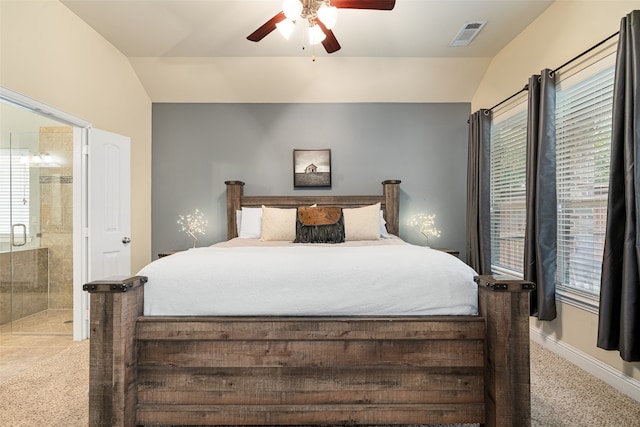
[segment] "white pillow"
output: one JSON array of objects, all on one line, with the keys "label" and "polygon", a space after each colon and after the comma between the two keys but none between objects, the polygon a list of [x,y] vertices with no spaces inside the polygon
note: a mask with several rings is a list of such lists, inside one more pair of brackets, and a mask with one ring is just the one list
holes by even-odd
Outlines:
[{"label": "white pillow", "polygon": [[386,239],[391,237],[386,228],[386,220],[384,219],[384,215],[382,210],[380,210],[380,237]]},{"label": "white pillow", "polygon": [[262,208],[252,208],[242,207],[241,214],[240,230],[239,237],[246,239],[259,239],[261,236]]},{"label": "white pillow", "polygon": [[266,241],[293,241],[296,237],[296,221],[297,209],[270,208],[263,206],[262,209],[262,229],[261,240]]},{"label": "white pillow", "polygon": [[345,241],[364,240],[378,240],[381,234],[380,209],[380,203],[359,208],[343,209],[344,222],[345,228]]}]

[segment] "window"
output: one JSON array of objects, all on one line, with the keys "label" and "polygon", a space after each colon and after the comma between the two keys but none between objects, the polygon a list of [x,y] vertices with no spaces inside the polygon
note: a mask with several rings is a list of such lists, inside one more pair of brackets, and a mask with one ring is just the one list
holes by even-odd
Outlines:
[{"label": "window", "polygon": [[[559,296],[590,310],[597,309],[606,223],[609,173],[615,55],[610,55],[569,77],[561,78],[556,89],[556,173],[558,204],[557,215],[558,225],[556,286]],[[491,175],[490,182],[492,271],[499,274],[523,275],[524,239],[526,220],[526,102],[521,102],[503,113],[494,115],[491,132]]]},{"label": "window", "polygon": [[491,232],[491,257],[492,271],[499,273],[505,273],[522,277],[523,273],[524,245],[524,239],[526,220],[526,148],[527,118],[526,103],[523,102],[503,114],[495,116],[492,124],[490,145],[491,155],[490,176]]},{"label": "window", "polygon": [[599,296],[600,281],[606,222],[612,117],[612,103],[614,76],[613,58],[610,57],[559,83],[556,94],[557,191],[558,199],[558,246],[556,283],[559,289],[578,291],[588,295]]},{"label": "window", "polygon": [[29,151],[26,149],[12,149],[2,148],[0,151],[0,237],[8,238],[11,232],[11,224],[24,224],[27,228],[27,235],[29,230],[29,194],[30,189],[29,185]]}]

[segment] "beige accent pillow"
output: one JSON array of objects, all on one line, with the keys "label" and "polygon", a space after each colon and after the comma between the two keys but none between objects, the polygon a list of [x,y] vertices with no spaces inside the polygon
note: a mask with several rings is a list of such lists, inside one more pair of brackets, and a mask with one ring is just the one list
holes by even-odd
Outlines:
[{"label": "beige accent pillow", "polygon": [[345,232],[345,241],[368,240],[378,240],[380,237],[380,203],[377,204],[358,208],[343,209]]},{"label": "beige accent pillow", "polygon": [[261,241],[293,241],[296,237],[296,219],[297,209],[293,208],[294,209],[271,208],[262,206],[262,226]]}]

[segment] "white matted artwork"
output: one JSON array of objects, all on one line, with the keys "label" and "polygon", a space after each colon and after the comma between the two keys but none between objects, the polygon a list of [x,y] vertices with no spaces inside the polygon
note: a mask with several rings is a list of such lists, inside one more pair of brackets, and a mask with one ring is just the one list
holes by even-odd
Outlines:
[{"label": "white matted artwork", "polygon": [[294,175],[294,187],[331,187],[331,149],[307,150],[293,149]]}]

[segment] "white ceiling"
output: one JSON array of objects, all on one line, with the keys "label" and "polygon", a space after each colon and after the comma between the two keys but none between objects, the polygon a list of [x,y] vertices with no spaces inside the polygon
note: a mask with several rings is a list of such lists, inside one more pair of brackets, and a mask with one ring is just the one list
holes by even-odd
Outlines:
[{"label": "white ceiling", "polygon": [[[178,97],[178,90],[189,90],[179,83],[174,94],[169,94],[171,88],[163,87],[163,94],[155,90],[155,81],[162,78],[165,85],[171,86],[170,73],[162,67],[170,61],[173,68],[178,61],[192,68],[195,60],[209,64],[224,61],[239,62],[253,57],[256,61],[278,58],[309,58],[314,52],[319,61],[356,60],[390,58],[403,61],[420,60],[425,64],[446,59],[467,60],[456,64],[481,64],[486,67],[489,60],[552,4],[553,0],[508,0],[496,1],[474,0],[397,0],[394,10],[386,11],[339,9],[338,22],[333,31],[343,49],[328,56],[320,44],[313,49],[302,50],[302,31],[299,27],[290,40],[284,40],[276,30],[257,43],[246,40],[248,35],[281,10],[281,0],[127,0],[61,0],[65,5],[130,59],[140,79],[154,101]],[[466,21],[484,20],[488,23],[468,47],[449,47],[450,43]]]}]

